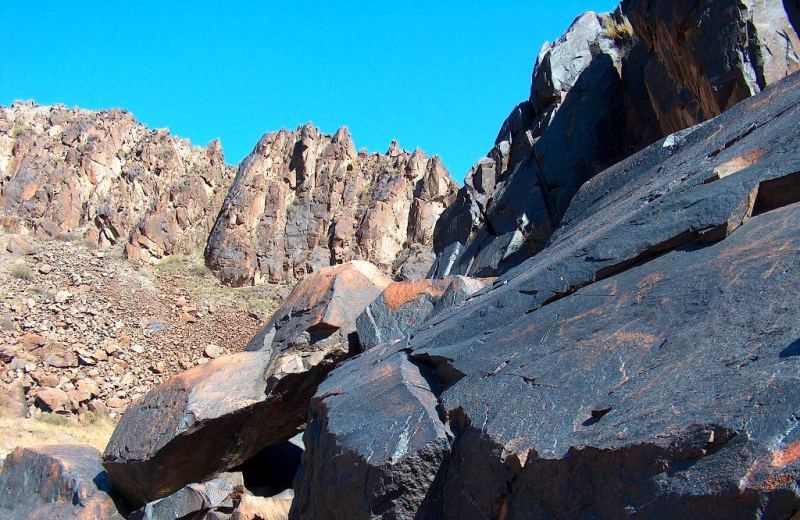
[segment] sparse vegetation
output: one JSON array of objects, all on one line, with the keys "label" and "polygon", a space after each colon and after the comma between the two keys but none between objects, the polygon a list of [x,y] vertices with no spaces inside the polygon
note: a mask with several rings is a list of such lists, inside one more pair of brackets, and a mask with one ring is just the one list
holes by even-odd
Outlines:
[{"label": "sparse vegetation", "polygon": [[633,39],[634,35],[634,30],[630,22],[626,16],[620,12],[615,12],[611,15],[603,18],[603,27],[605,32],[608,37],[617,41],[627,41]]},{"label": "sparse vegetation", "polygon": [[14,126],[13,132],[13,136],[15,137],[19,137],[31,132],[32,128],[28,125],[20,124],[18,124]]},{"label": "sparse vegetation", "polygon": [[33,273],[27,263],[23,262],[18,262],[13,264],[10,271],[12,276],[22,280],[31,281],[34,277]]},{"label": "sparse vegetation", "polygon": [[0,454],[6,454],[18,446],[29,446],[41,444],[89,444],[102,451],[111,435],[115,425],[112,419],[104,415],[92,413],[87,413],[79,418],[48,413],[44,413],[27,419],[0,416]]}]

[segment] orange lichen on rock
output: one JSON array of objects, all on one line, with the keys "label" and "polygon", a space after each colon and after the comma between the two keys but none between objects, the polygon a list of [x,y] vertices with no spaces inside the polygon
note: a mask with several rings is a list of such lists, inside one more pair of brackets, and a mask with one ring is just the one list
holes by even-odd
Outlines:
[{"label": "orange lichen on rock", "polygon": [[788,444],[784,449],[774,451],[773,454],[771,463],[773,467],[784,467],[797,461],[800,459],[800,441]]},{"label": "orange lichen on rock", "polygon": [[441,280],[435,280],[427,279],[425,280],[406,282],[395,282],[389,285],[383,293],[383,297],[388,308],[394,310],[416,299],[423,294],[427,294],[432,297],[441,297],[446,289],[447,283]]},{"label": "orange lichen on rock", "polygon": [[756,163],[760,157],[764,154],[764,150],[760,148],[756,148],[722,163],[718,165],[714,168],[714,174],[703,182],[709,183],[729,176],[745,169]]}]

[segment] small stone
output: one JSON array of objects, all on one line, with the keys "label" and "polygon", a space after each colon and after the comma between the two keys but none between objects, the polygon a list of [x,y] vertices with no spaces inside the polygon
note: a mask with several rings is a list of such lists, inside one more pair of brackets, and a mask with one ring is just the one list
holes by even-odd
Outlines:
[{"label": "small stone", "polygon": [[21,237],[17,236],[11,236],[8,241],[6,248],[7,251],[13,254],[24,255],[31,255],[33,252],[33,247],[28,241]]},{"label": "small stone", "polygon": [[54,268],[50,265],[46,263],[45,263],[38,265],[38,269],[39,273],[44,274],[48,274],[52,272]]},{"label": "small stone", "polygon": [[221,354],[221,348],[217,345],[213,343],[206,344],[204,351],[204,355],[210,359],[214,359],[218,358]]},{"label": "small stone", "polygon": [[38,392],[35,401],[36,406],[45,411],[57,413],[67,413],[73,411],[73,403],[67,393],[61,390],[53,388],[44,388]]},{"label": "small stone", "polygon": [[98,399],[93,399],[88,403],[87,408],[91,412],[107,415],[109,414],[109,409],[104,402]]},{"label": "small stone", "polygon": [[127,403],[125,400],[117,397],[113,397],[108,399],[106,404],[110,408],[122,409],[126,407]]},{"label": "small stone", "polygon": [[66,351],[61,351],[63,352],[54,353],[47,355],[44,360],[45,364],[57,368],[66,368],[79,366],[78,356],[74,352]]},{"label": "small stone", "polygon": [[91,399],[91,395],[85,392],[75,389],[76,390],[71,390],[66,393],[72,401],[79,404],[83,403],[87,403]]},{"label": "small stone", "polygon": [[88,379],[83,379],[77,382],[77,390],[81,392],[89,395],[93,397],[99,396],[101,392],[99,387],[95,381]]}]

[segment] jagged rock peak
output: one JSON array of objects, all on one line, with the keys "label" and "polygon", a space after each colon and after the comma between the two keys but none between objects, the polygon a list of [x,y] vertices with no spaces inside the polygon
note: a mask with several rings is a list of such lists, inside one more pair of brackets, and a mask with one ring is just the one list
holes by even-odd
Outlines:
[{"label": "jagged rock peak", "polygon": [[[438,157],[430,158],[419,148],[410,154],[393,141],[386,154],[357,152],[348,129],[344,126],[329,136],[310,124],[293,131],[285,130],[264,135],[253,151],[241,164],[208,241],[206,263],[225,284],[242,285],[265,280],[278,281],[302,278],[306,273],[354,259],[369,260],[388,272],[395,271],[400,278],[413,272],[424,275],[431,262],[432,228],[439,215],[454,198],[457,187]],[[412,268],[413,263],[421,263],[424,267]],[[399,255],[404,261],[396,264]]]},{"label": "jagged rock peak", "polygon": [[14,231],[29,231],[45,236],[81,235],[88,241],[100,247],[125,242],[128,256],[135,260],[153,260],[171,254],[194,251],[202,245],[220,206],[231,175],[226,169],[220,144],[215,140],[204,148],[191,145],[189,141],[170,135],[167,129],[151,130],[137,122],[133,115],[123,110],[92,111],[58,105],[44,106],[29,102],[17,102],[8,107],[0,107],[0,218],[3,226]]},{"label": "jagged rock peak", "polygon": [[436,224],[433,245],[438,258],[429,274],[438,278],[450,274],[489,276],[502,273],[542,250],[561,222],[578,188],[597,173],[661,138],[705,121],[800,68],[799,9],[796,2],[756,0],[734,3],[727,0],[626,0],[611,14],[586,13],[577,18],[561,38],[542,47],[533,72],[529,98],[515,107],[502,126],[492,150],[467,173],[464,186]]}]

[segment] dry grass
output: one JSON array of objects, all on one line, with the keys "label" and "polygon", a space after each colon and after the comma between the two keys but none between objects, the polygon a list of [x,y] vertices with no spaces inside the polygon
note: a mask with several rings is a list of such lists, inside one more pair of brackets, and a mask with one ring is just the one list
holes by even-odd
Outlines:
[{"label": "dry grass", "polygon": [[226,303],[238,306],[247,312],[254,312],[262,315],[270,313],[276,309],[279,303],[278,291],[279,285],[264,285],[236,288],[222,285],[213,275],[205,264],[201,252],[193,255],[175,255],[164,258],[156,266],[156,272],[163,274],[168,274],[180,284],[182,288],[194,295],[199,305],[210,304],[222,304]]},{"label": "dry grass", "polygon": [[625,41],[632,40],[634,36],[634,30],[630,22],[627,17],[620,13],[615,12],[614,14],[603,18],[603,27],[605,32],[608,37],[617,41]]},{"label": "dry grass", "polygon": [[28,265],[24,262],[17,262],[12,265],[10,269],[10,274],[14,277],[22,280],[31,281],[34,276],[32,271]]},{"label": "dry grass", "polygon": [[15,447],[48,444],[88,444],[102,451],[105,447],[115,427],[113,420],[104,415],[88,413],[83,416],[80,421],[76,417],[44,413],[37,417],[23,418],[0,416],[0,455],[5,455],[11,452]]}]

